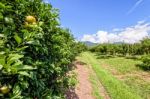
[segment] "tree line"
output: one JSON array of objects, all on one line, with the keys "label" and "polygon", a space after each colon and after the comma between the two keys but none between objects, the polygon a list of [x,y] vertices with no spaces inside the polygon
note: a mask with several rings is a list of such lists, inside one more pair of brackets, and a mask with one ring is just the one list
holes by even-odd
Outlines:
[{"label": "tree line", "polygon": [[[122,56],[127,58],[136,59],[140,59],[143,63],[139,65],[142,69],[146,70],[150,70],[150,38],[148,37],[145,38],[139,42],[137,43],[131,44],[125,43],[121,43],[111,44],[109,43],[99,44],[95,46],[91,47],[89,47],[89,51],[94,52],[95,52],[101,55],[105,55],[105,57],[110,55],[113,56]],[[138,57],[139,56],[141,57]]]},{"label": "tree line", "polygon": [[148,38],[145,38],[138,43],[131,44],[125,43],[112,43],[114,44],[108,43],[100,44],[90,48],[88,49],[92,52],[98,52],[102,54],[112,55],[116,55],[118,54],[126,56],[127,55],[137,55],[150,54],[150,38],[146,37]]}]

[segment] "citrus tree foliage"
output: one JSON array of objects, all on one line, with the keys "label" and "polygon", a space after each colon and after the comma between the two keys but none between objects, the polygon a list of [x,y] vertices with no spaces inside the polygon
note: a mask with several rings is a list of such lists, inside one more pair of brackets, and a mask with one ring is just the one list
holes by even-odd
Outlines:
[{"label": "citrus tree foliage", "polygon": [[145,38],[138,43],[130,44],[125,43],[113,44],[108,43],[100,44],[91,48],[90,47],[90,51],[94,52],[98,52],[102,54],[106,54],[113,55],[120,54],[125,56],[128,55],[137,55],[150,54],[150,38],[146,37],[148,38]]},{"label": "citrus tree foliage", "polygon": [[69,87],[68,82],[69,77],[65,75],[69,69],[69,64],[73,61],[76,54],[75,47],[75,43],[74,38],[70,34],[70,30],[61,28],[58,19],[59,19],[57,10],[52,8],[51,4],[46,4],[41,1],[43,0],[1,0],[0,3],[0,99],[6,98],[17,99],[27,98],[25,99],[46,99],[61,97],[63,91],[64,92],[65,88]]}]

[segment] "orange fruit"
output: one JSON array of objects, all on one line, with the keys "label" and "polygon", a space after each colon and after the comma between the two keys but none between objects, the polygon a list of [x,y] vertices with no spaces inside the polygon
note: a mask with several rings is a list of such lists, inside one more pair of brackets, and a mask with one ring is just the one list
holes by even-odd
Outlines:
[{"label": "orange fruit", "polygon": [[33,16],[26,16],[26,19],[25,17],[26,22],[31,23],[32,23],[36,22],[36,18]]},{"label": "orange fruit", "polygon": [[2,86],[0,89],[0,90],[2,94],[6,94],[11,90],[7,87],[9,86]]}]

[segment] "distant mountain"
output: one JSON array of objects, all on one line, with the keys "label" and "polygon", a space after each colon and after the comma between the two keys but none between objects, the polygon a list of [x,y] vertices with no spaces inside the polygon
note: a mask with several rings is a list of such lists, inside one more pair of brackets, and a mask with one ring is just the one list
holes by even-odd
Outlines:
[{"label": "distant mountain", "polygon": [[98,44],[99,43],[95,43],[88,41],[87,41],[82,42],[88,46],[94,46]]},{"label": "distant mountain", "polygon": [[125,42],[115,42],[112,44],[123,44]]}]

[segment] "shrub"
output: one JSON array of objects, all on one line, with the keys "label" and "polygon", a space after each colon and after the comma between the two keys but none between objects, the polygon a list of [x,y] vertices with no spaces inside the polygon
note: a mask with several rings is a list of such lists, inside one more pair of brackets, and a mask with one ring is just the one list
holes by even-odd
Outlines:
[{"label": "shrub", "polygon": [[141,58],[143,63],[140,65],[141,68],[145,70],[150,70],[150,55],[146,55]]}]

